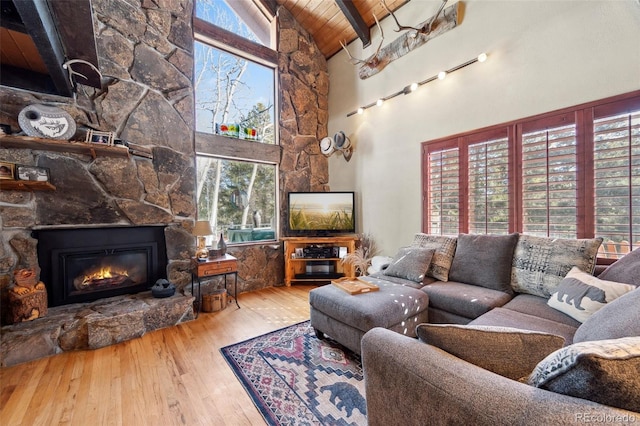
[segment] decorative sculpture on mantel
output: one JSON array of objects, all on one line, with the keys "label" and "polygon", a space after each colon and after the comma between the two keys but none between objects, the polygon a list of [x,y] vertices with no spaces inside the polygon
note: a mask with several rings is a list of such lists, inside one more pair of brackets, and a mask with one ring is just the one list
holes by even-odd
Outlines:
[{"label": "decorative sculpture on mantel", "polygon": [[[359,75],[360,79],[366,79],[382,71],[391,62],[405,55],[428,42],[430,40],[454,28],[458,25],[459,10],[462,6],[461,1],[455,4],[444,8],[448,0],[443,0],[437,13],[429,19],[414,27],[401,25],[395,15],[387,6],[384,0],[380,0],[384,7],[392,16],[398,27],[396,32],[409,30],[392,42],[382,48],[380,45],[374,54],[364,61],[353,57],[347,49],[345,45],[341,43],[344,49],[346,50],[352,64],[360,66],[359,71]],[[381,44],[384,39],[381,28],[380,31],[382,36]],[[380,28],[377,18],[376,20],[378,27]]]}]

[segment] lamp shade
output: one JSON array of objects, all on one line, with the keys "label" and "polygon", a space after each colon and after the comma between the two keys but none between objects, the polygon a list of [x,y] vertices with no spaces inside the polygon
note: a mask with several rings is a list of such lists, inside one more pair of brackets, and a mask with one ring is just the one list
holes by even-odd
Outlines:
[{"label": "lamp shade", "polygon": [[193,229],[192,234],[195,236],[205,236],[213,234],[210,223],[209,221],[196,221]]}]

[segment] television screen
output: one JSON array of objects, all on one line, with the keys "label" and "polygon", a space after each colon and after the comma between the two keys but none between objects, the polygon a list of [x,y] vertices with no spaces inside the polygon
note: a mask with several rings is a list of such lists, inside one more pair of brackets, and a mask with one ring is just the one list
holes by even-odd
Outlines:
[{"label": "television screen", "polygon": [[355,192],[289,192],[288,198],[289,230],[293,233],[308,235],[327,235],[341,233],[355,233]]}]

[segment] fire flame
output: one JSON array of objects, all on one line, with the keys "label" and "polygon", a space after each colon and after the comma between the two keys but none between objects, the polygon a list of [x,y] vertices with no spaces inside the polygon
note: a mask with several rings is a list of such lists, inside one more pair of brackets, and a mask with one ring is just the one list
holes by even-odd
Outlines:
[{"label": "fire flame", "polygon": [[82,280],[82,284],[86,284],[100,280],[111,278],[115,276],[128,276],[128,270],[113,270],[112,267],[102,267],[102,268],[94,272],[87,273]]}]

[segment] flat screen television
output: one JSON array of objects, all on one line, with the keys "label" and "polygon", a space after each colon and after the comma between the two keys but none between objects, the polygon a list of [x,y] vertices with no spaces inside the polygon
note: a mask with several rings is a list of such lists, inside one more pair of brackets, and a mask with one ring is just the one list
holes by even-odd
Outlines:
[{"label": "flat screen television", "polygon": [[356,228],[355,209],[355,192],[288,192],[288,221],[290,234],[297,236],[327,236],[346,233],[355,233]]}]

